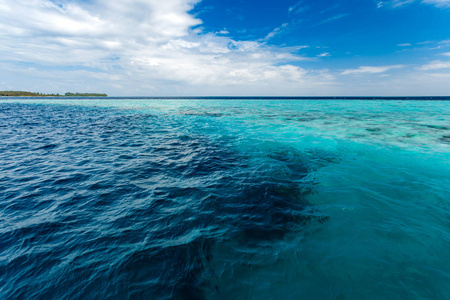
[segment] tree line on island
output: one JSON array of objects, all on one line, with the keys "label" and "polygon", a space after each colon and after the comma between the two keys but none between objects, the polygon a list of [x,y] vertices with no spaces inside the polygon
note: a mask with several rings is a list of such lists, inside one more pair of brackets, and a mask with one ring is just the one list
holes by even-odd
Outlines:
[{"label": "tree line on island", "polygon": [[103,93],[74,93],[68,92],[63,95],[58,94],[48,94],[32,92],[20,91],[0,91],[0,96],[19,97],[108,97],[108,95]]}]

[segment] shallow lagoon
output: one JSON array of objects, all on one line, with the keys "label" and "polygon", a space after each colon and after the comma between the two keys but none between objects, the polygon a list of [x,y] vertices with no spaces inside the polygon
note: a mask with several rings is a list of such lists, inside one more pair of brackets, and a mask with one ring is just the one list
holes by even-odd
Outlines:
[{"label": "shallow lagoon", "polygon": [[0,234],[0,297],[5,298],[55,298],[284,299],[448,299],[450,295],[450,192],[450,107],[447,101],[242,100],[79,99],[17,99],[0,102]]}]

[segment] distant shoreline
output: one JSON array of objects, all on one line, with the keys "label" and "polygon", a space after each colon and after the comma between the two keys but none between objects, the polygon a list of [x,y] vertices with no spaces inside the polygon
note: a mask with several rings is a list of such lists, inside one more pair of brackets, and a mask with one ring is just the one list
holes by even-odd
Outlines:
[{"label": "distant shoreline", "polygon": [[55,94],[27,95],[3,95],[0,90],[0,99],[5,98],[12,98],[16,97],[32,99],[43,98],[99,98],[106,99],[151,100],[159,100],[157,99],[166,100],[214,100],[376,100],[397,101],[408,100],[427,101],[425,100],[434,101],[450,101],[450,96],[159,96],[109,96],[105,94],[83,93],[67,93],[64,95]]},{"label": "distant shoreline", "polygon": [[0,97],[108,97],[108,95],[104,93],[74,93],[68,92],[63,95],[58,94],[48,94],[32,92],[22,91],[0,91]]}]

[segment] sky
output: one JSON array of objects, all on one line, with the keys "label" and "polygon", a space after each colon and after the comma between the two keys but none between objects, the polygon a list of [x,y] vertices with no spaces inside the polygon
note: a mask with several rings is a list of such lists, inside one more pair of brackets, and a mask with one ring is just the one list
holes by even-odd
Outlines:
[{"label": "sky", "polygon": [[0,0],[0,90],[18,90],[48,93],[83,92],[104,92],[111,96],[426,96],[450,96],[450,0],[314,0],[100,0]]}]

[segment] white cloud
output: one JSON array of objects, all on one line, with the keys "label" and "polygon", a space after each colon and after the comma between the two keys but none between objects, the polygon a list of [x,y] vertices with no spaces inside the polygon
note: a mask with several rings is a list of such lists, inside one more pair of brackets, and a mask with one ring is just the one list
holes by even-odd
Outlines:
[{"label": "white cloud", "polygon": [[332,10],[334,10],[340,7],[342,5],[340,4],[337,4],[330,6],[325,9],[321,10],[320,13],[321,14],[328,12]]},{"label": "white cloud", "polygon": [[403,47],[408,47],[412,45],[409,43],[401,43],[403,44],[399,44],[396,46]]},{"label": "white cloud", "polygon": [[396,8],[404,6],[416,1],[417,0],[385,0],[377,3],[377,8],[381,8],[385,7],[390,8]]},{"label": "white cloud", "polygon": [[371,74],[377,74],[386,72],[392,69],[395,69],[404,67],[404,65],[392,65],[388,66],[360,66],[359,68],[355,69],[347,69],[342,72],[341,71],[341,75],[350,75]]},{"label": "white cloud", "polygon": [[415,1],[416,0],[393,0],[392,3],[393,7],[398,7],[406,5],[411,3]]},{"label": "white cloud", "polygon": [[217,33],[217,34],[222,35],[228,35],[230,32],[228,30],[224,29],[218,32]]},{"label": "white cloud", "polygon": [[297,14],[308,10],[310,8],[306,5],[303,5],[304,0],[301,0],[296,3],[288,8],[288,13],[291,14]]},{"label": "white cloud", "polygon": [[342,14],[339,14],[326,19],[318,23],[317,25],[321,25],[327,23],[335,21],[348,16],[350,15],[346,13]]},{"label": "white cloud", "polygon": [[450,72],[426,72],[414,70],[409,70],[400,76],[392,75],[388,77],[372,76],[368,78],[362,76],[360,81],[358,78],[352,77],[352,80],[347,81],[345,85],[339,86],[338,95],[352,95],[356,96],[365,95],[388,96],[447,96],[449,93],[449,88],[448,84],[450,77]]},{"label": "white cloud", "polygon": [[279,34],[283,32],[289,24],[287,23],[283,23],[281,26],[276,28],[268,34],[266,36],[264,39],[264,40],[268,40]]},{"label": "white cloud", "polygon": [[[405,94],[403,88],[407,87],[416,92],[440,89],[441,93],[448,93],[448,87],[444,84],[446,71],[432,72],[438,68],[412,70],[415,75],[405,74],[404,80],[392,75],[389,79],[378,76],[403,65],[379,66],[363,66],[356,69],[344,70],[339,74],[326,69],[316,70],[302,67],[303,61],[310,58],[298,54],[304,46],[282,48],[267,46],[267,40],[255,41],[241,41],[230,38],[225,30],[215,33],[206,33],[201,26],[202,21],[189,12],[199,0],[128,0],[116,1],[96,0],[75,2],[67,0],[2,0],[0,6],[0,89],[12,89],[63,93],[69,91],[106,92],[111,95],[293,95]],[[269,38],[285,30],[288,25],[282,24]],[[395,90],[387,89],[394,80],[398,85]],[[326,20],[330,22],[347,15],[339,15]],[[329,53],[323,52],[318,57],[327,57]],[[367,76],[345,76],[358,74]],[[420,81],[422,75],[427,80]]]},{"label": "white cloud", "polygon": [[[126,0],[118,1],[96,0],[88,2],[37,0],[3,0],[0,6],[0,56],[3,63],[0,76],[10,86],[16,77],[15,85],[21,86],[27,76],[33,82],[59,89],[50,92],[63,92],[78,86],[94,86],[114,94],[157,94],[161,95],[188,94],[262,94],[282,94],[286,95],[312,93],[314,87],[332,85],[335,78],[324,71],[305,70],[294,63],[305,59],[292,48],[278,48],[267,46],[265,41],[241,41],[228,38],[226,29],[215,34],[202,32],[201,27],[191,28],[200,25],[203,21],[188,13],[199,0]],[[280,33],[288,24],[283,24],[268,35],[268,39]],[[24,71],[26,65],[31,71]]]},{"label": "white cloud", "polygon": [[435,61],[433,61],[418,68],[418,70],[426,71],[433,70],[446,69],[450,68],[450,61],[446,61],[444,62],[437,60]]},{"label": "white cloud", "polygon": [[439,7],[450,7],[450,0],[423,0],[422,2],[435,5]]},{"label": "white cloud", "polygon": [[447,53],[441,53],[440,55],[446,56],[450,57],[450,52],[445,52]]},{"label": "white cloud", "polygon": [[317,57],[327,57],[331,56],[331,54],[326,52],[324,53],[320,53],[322,54],[317,55]]},{"label": "white cloud", "polygon": [[434,5],[438,7],[450,7],[450,0],[388,0],[384,1],[381,1],[377,3],[377,8],[388,7],[393,8],[397,8],[405,6],[410,4],[414,2],[420,2],[422,3]]}]

